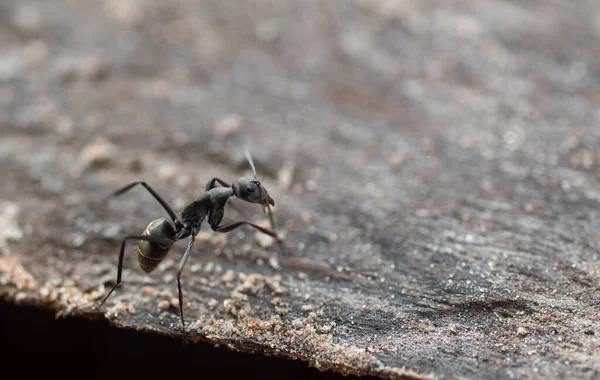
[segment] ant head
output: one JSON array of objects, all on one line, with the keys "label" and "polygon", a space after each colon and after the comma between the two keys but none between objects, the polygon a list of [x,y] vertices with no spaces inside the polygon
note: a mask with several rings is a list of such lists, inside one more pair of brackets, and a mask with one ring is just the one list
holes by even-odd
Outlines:
[{"label": "ant head", "polygon": [[267,207],[267,203],[273,206],[275,205],[275,203],[266,190],[258,180],[254,179],[250,179],[242,177],[237,180],[232,186],[235,196],[245,201],[252,203],[260,203],[263,207]]}]

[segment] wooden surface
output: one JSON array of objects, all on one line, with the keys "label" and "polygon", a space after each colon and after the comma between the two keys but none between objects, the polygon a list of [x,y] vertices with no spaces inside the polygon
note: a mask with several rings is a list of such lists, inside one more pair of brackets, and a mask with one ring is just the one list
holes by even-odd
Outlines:
[{"label": "wooden surface", "polygon": [[[290,259],[279,258],[276,249],[249,229],[218,236],[205,226],[182,277],[189,339],[222,344],[236,350],[300,359],[320,369],[386,378],[599,378],[600,128],[599,100],[600,8],[595,2],[513,1],[288,1],[225,2],[219,1],[38,1],[0,3],[0,250],[0,294],[11,303],[51,306],[59,315],[103,316],[117,326],[180,336],[175,273],[186,243],[180,241],[154,274],[144,275],[137,265],[132,244],[125,259],[124,283],[98,312],[90,309],[114,282],[121,236],[140,233],[152,219],[167,215],[142,188],[105,202],[110,192],[131,181],[145,179],[180,212],[215,175],[229,182],[250,172],[242,151],[249,137],[259,176],[276,201],[275,213]],[[259,207],[237,201],[225,220],[250,219],[266,221]]]}]

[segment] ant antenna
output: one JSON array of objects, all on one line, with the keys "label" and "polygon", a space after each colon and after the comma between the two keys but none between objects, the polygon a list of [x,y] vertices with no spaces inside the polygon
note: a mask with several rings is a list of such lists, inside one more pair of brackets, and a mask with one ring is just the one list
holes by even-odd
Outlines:
[{"label": "ant antenna", "polygon": [[[254,177],[254,179],[258,181],[260,185],[258,186],[260,191],[261,199],[264,201],[262,205],[263,207],[263,211],[264,213],[265,204],[267,209],[268,213],[269,220],[271,225],[271,229],[276,233],[276,226],[272,211],[269,202],[269,196],[266,190],[260,182],[257,177],[255,166],[250,153],[249,145],[247,145],[245,151],[245,156],[251,167]],[[281,252],[285,257],[285,250],[282,242],[277,239],[277,242]]]},{"label": "ant antenna", "polygon": [[250,165],[255,179],[257,179],[257,176],[255,166],[250,153],[250,149],[248,145],[245,150],[245,156],[248,161]]}]

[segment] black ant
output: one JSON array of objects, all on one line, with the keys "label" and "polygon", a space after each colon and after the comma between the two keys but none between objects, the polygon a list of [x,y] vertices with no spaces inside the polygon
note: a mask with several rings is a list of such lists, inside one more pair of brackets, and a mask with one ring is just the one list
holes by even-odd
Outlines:
[{"label": "black ant", "polygon": [[[145,181],[137,181],[129,184],[115,191],[111,196],[120,196],[137,185],[141,185],[146,188],[155,199],[161,204],[172,220],[173,225],[163,217],[150,222],[142,234],[125,236],[122,242],[119,255],[117,279],[115,285],[103,299],[98,307],[102,306],[115,289],[122,283],[122,273],[126,240],[138,240],[137,256],[138,262],[142,270],[147,273],[151,273],[168,254],[171,248],[176,241],[189,237],[189,242],[179,265],[177,277],[179,304],[182,327],[185,332],[185,325],[183,313],[183,301],[180,277],[192,250],[196,236],[199,232],[203,221],[208,217],[208,221],[213,231],[224,233],[231,231],[243,225],[248,225],[274,238],[280,247],[281,253],[285,253],[282,242],[276,234],[271,208],[275,203],[264,187],[257,178],[255,167],[250,154],[246,150],[246,156],[254,175],[254,179],[240,178],[231,185],[216,177],[207,182],[205,192],[191,202],[184,208],[179,219],[176,214],[168,203],[163,200]],[[233,196],[247,202],[260,204],[263,208],[263,212],[267,208],[272,230],[264,228],[248,221],[240,221],[223,225],[224,208],[227,202]],[[223,187],[215,187],[216,182]]]}]

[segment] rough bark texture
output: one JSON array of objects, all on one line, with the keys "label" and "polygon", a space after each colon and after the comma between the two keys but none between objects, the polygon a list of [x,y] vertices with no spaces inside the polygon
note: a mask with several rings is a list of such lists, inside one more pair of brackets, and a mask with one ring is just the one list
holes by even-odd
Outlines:
[{"label": "rough bark texture", "polygon": [[[600,135],[598,106],[600,89],[600,6],[595,2],[527,1],[266,1],[246,2],[205,0],[7,1],[0,4],[0,165],[3,177],[0,192],[0,294],[12,302],[51,306],[60,314],[102,315],[115,325],[180,336],[175,272],[186,242],[178,242],[156,272],[146,276],[136,264],[134,243],[128,244],[123,283],[101,310],[90,309],[114,282],[121,236],[140,233],[151,220],[166,215],[155,200],[141,188],[113,200],[104,197],[128,182],[144,178],[179,211],[200,192],[214,175],[230,182],[250,172],[242,151],[249,137],[259,176],[276,201],[275,213],[290,259],[278,258],[277,248],[247,228],[221,236],[203,231],[182,276],[189,339],[225,344],[232,349],[301,359],[318,368],[388,378],[599,378],[599,368]],[[258,206],[238,201],[225,220],[265,218]]]}]

